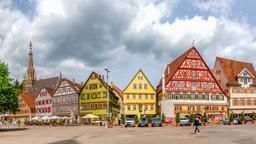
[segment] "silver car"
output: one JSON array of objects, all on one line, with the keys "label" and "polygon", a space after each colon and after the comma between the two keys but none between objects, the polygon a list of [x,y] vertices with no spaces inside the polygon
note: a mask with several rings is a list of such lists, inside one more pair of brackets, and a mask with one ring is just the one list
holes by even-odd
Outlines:
[{"label": "silver car", "polygon": [[134,119],[132,118],[126,118],[125,125],[125,127],[134,127],[135,125]]},{"label": "silver car", "polygon": [[188,126],[189,124],[189,119],[186,117],[181,117],[180,120],[180,125],[183,126]]}]

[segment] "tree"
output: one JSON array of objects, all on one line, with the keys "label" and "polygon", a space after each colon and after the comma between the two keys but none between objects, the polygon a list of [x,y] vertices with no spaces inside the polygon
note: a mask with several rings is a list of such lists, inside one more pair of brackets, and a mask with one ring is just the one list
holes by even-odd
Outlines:
[{"label": "tree", "polygon": [[180,123],[180,113],[176,113],[175,121],[176,123]]},{"label": "tree", "polygon": [[166,115],[165,117],[164,113],[162,113],[161,120],[162,123],[165,123],[166,121]]},{"label": "tree", "polygon": [[8,65],[5,63],[0,61],[0,113],[4,114],[7,113],[13,113],[15,114],[18,110],[18,96],[21,91],[20,88],[15,87],[13,84],[13,80],[9,75]]},{"label": "tree", "polygon": [[207,123],[208,121],[208,116],[205,111],[203,117],[203,122]]},{"label": "tree", "polygon": [[189,121],[190,123],[194,123],[195,121],[195,116],[192,112],[189,117]]}]

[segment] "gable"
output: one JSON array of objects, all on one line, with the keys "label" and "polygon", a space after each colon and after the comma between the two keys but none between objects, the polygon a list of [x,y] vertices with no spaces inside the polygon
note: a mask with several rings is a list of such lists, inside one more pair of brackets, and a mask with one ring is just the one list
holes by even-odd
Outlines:
[{"label": "gable", "polygon": [[51,97],[50,93],[48,92],[46,88],[43,88],[39,93],[36,98],[36,102],[37,100],[46,99],[50,99]]},{"label": "gable", "polygon": [[104,83],[103,84],[103,80],[100,79],[96,73],[92,72],[92,73],[87,80],[83,87],[81,91],[81,93],[88,93],[96,91],[106,91],[106,87]]},{"label": "gable", "polygon": [[252,74],[245,68],[236,76],[239,77],[243,77],[254,78],[253,74]]},{"label": "gable", "polygon": [[[173,91],[194,92],[210,93],[209,92],[221,93],[225,94],[217,82],[209,68],[197,50],[193,47],[186,52],[185,51],[186,55],[183,54],[182,57],[183,57],[181,63],[180,61],[180,65],[171,67],[171,63],[169,69],[175,68],[175,71],[172,76],[168,76],[170,77],[166,82],[166,91],[168,92]],[[181,59],[179,56],[177,59]]]},{"label": "gable", "polygon": [[155,93],[155,89],[154,88],[150,82],[147,78],[145,74],[144,74],[142,70],[139,70],[127,86],[124,90],[123,93]]},{"label": "gable", "polygon": [[69,94],[73,94],[76,93],[76,92],[69,82],[67,81],[69,80],[63,79],[62,81],[55,92],[54,96],[65,95]]}]

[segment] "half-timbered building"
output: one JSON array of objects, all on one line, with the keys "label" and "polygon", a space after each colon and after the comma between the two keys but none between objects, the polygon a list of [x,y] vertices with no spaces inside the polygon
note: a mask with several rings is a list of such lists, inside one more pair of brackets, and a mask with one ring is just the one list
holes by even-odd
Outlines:
[{"label": "half-timbered building", "polygon": [[74,116],[78,117],[79,113],[79,94],[81,87],[81,86],[73,81],[63,78],[62,81],[55,92],[53,96],[53,103],[52,107],[53,115],[62,116],[67,116],[69,117]]},{"label": "half-timbered building", "polygon": [[214,70],[214,74],[220,85],[223,88],[230,98],[229,101],[229,110],[230,114],[232,112],[236,115],[240,115],[243,111],[246,115],[250,115],[254,112],[256,112],[256,73],[255,71],[252,63],[244,62],[241,61],[224,58],[217,57],[215,63]]},{"label": "half-timbered building", "polygon": [[175,113],[179,112],[183,116],[187,116],[191,113],[202,115],[205,111],[212,118],[222,118],[226,115],[227,111],[227,98],[225,94],[217,82],[212,73],[203,59],[195,47],[192,47],[172,62],[168,64],[162,78],[157,87],[158,99],[159,104],[161,113],[167,114],[167,117],[175,117]]},{"label": "half-timbered building", "polygon": [[53,89],[47,87],[42,89],[41,90],[37,96],[35,100],[36,110],[36,115],[40,117],[47,116],[52,116],[52,102],[54,91]]}]

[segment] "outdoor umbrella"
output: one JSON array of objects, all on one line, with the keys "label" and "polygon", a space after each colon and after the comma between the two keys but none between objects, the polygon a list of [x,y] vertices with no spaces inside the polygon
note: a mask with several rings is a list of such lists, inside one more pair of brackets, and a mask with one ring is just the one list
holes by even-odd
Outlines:
[{"label": "outdoor umbrella", "polygon": [[31,119],[33,120],[38,120],[39,118],[40,117],[36,116]]},{"label": "outdoor umbrella", "polygon": [[92,119],[95,118],[95,119],[100,117],[92,114],[88,114],[82,117],[84,119],[88,118]]}]

